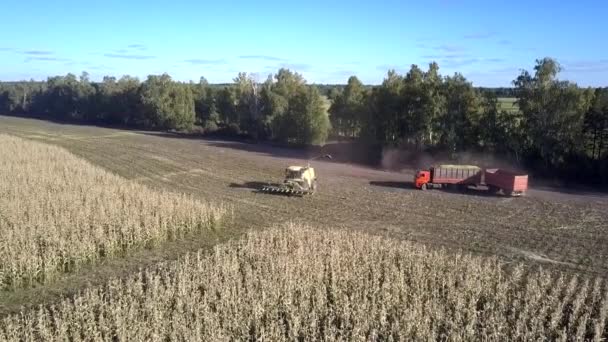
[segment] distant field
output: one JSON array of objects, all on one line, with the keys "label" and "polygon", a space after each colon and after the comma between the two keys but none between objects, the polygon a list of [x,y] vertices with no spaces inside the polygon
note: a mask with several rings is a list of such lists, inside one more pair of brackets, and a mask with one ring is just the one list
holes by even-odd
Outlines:
[{"label": "distant field", "polygon": [[513,97],[499,97],[498,100],[499,108],[506,111],[511,113],[515,113],[519,111],[519,108],[516,103],[517,99]]},{"label": "distant field", "polygon": [[520,265],[508,274],[498,260],[429,251],[422,246],[350,231],[318,230],[296,225],[250,234],[243,240],[216,247],[211,254],[193,254],[171,265],[138,273],[123,281],[114,279],[106,287],[90,289],[72,299],[23,314],[10,316],[0,321],[0,339],[8,341],[31,340],[66,341],[85,336],[90,340],[109,341],[315,341],[485,341],[588,340],[601,341],[607,338],[608,290],[603,279],[586,280],[547,272],[528,272]]}]

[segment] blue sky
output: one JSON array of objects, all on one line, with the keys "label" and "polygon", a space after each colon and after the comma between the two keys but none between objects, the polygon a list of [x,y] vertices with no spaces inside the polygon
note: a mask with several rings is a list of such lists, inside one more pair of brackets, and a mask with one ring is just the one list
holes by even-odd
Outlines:
[{"label": "blue sky", "polygon": [[547,56],[556,57],[565,69],[560,78],[574,81],[584,86],[608,86],[608,27],[604,18],[608,12],[608,1],[563,1],[478,1],[456,0],[400,1],[317,0],[301,1],[204,1],[200,0],[148,1],[132,0],[80,1],[0,0],[0,80],[43,79],[50,75],[88,71],[96,81],[103,76],[128,74],[142,78],[149,74],[168,73],[178,80],[197,80],[203,75],[211,82],[228,82],[240,71],[257,73],[262,80],[282,66],[303,73],[309,83],[343,83],[353,73],[366,83],[379,84],[390,67],[404,73],[412,63],[425,67],[432,60],[438,61],[443,75],[461,72],[478,86],[508,86],[521,68],[532,69],[535,59]]}]

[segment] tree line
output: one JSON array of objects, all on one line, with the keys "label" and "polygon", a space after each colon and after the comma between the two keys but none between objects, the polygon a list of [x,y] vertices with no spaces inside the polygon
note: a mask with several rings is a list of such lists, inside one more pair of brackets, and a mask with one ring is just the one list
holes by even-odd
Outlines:
[{"label": "tree line", "polygon": [[[437,63],[430,63],[426,71],[413,64],[405,75],[389,70],[381,85],[367,86],[352,75],[346,85],[309,85],[300,74],[283,68],[261,83],[247,73],[239,73],[231,84],[211,85],[202,77],[199,82],[177,82],[168,75],[151,75],[142,82],[134,77],[106,77],[100,82],[91,82],[87,74],[50,77],[44,82],[13,82],[0,84],[0,113],[36,116],[49,119],[167,130],[189,130],[195,127],[207,133],[218,132],[231,135],[244,135],[259,141],[274,141],[296,145],[323,144],[328,137],[356,140],[375,151],[390,147],[401,147],[421,151],[446,151],[454,155],[468,150],[503,156],[542,174],[560,176],[581,181],[608,184],[608,88],[583,88],[557,77],[562,68],[555,59],[545,58],[536,61],[534,70],[521,72],[513,82],[513,87],[492,89],[476,87],[461,74],[441,75]],[[517,110],[505,110],[501,97],[513,97]]]},{"label": "tree line", "polygon": [[[340,136],[356,138],[370,145],[382,147],[390,146],[405,147],[416,150],[442,150],[456,155],[460,152],[471,151],[503,156],[541,174],[582,182],[608,184],[608,88],[582,88],[571,82],[557,79],[561,68],[557,60],[546,58],[537,60],[533,72],[522,71],[513,82],[513,88],[507,92],[503,89],[496,90],[476,88],[460,74],[441,77],[437,63],[431,63],[426,71],[414,64],[404,76],[390,70],[382,84],[370,90],[366,89],[356,77],[350,77],[344,89],[334,98],[330,113],[334,132]],[[497,96],[512,93],[518,110],[506,110]]]},{"label": "tree line", "polygon": [[309,86],[301,75],[286,69],[281,69],[262,83],[246,73],[239,73],[231,85],[211,85],[202,77],[198,83],[174,81],[169,75],[150,75],[143,82],[131,76],[115,77],[107,76],[100,82],[92,82],[85,71],[78,77],[73,74],[51,77],[44,82],[10,82],[0,83],[0,113],[33,116],[47,119],[150,129],[187,131],[196,128],[208,133],[217,132],[233,135],[245,135],[260,140],[272,140],[295,145],[322,144],[327,138],[330,128],[328,112],[329,104],[316,87]]}]

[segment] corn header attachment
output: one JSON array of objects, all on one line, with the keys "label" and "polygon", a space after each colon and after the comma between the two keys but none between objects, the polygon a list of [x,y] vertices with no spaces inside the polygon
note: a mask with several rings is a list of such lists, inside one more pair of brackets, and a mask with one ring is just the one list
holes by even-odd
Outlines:
[{"label": "corn header attachment", "polygon": [[265,186],[260,189],[262,192],[269,193],[280,194],[300,196],[309,195],[315,194],[313,189],[304,189],[300,187],[294,187],[283,184],[280,185],[269,185]]},{"label": "corn header attachment", "polygon": [[[266,193],[268,193],[301,196],[314,194],[317,188],[317,180],[314,168],[312,168],[308,162],[307,166],[290,166],[285,169],[285,177],[283,183],[274,185],[270,184],[262,187],[259,191]],[[319,156],[310,160],[316,159],[321,157],[331,159],[330,155]]]}]

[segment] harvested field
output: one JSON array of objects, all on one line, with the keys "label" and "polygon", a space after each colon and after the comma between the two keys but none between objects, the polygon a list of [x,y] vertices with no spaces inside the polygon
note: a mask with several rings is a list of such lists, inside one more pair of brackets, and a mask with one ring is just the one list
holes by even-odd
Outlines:
[{"label": "harvested field", "polygon": [[517,102],[517,98],[511,97],[500,97],[496,100],[498,100],[499,109],[505,111],[509,113],[515,114],[519,112],[519,108]]},{"label": "harvested field", "polygon": [[78,270],[83,264],[97,263],[99,259],[117,256],[137,247],[151,247],[163,241],[177,239],[190,232],[214,229],[227,210],[220,206],[215,206],[189,196],[161,190],[152,190],[147,187],[114,175],[57,147],[0,134],[0,237],[0,289],[11,289],[49,281],[61,273]]},{"label": "harvested field", "polygon": [[[551,269],[587,277],[608,276],[608,197],[603,194],[582,192],[572,189],[532,189],[527,197],[519,198],[494,197],[472,190],[465,194],[440,191],[423,192],[411,189],[412,170],[390,172],[354,165],[320,161],[313,162],[319,178],[319,191],[312,197],[294,198],[256,193],[255,189],[267,182],[280,182],[286,165],[305,163],[305,153],[288,149],[234,142],[176,137],[172,135],[50,123],[36,120],[0,117],[0,132],[60,146],[98,166],[129,180],[134,181],[156,190],[187,194],[199,200],[225,203],[234,209],[235,216],[230,229],[225,230],[225,238],[235,237],[245,230],[278,224],[291,220],[321,227],[347,228],[366,233],[422,243],[430,249],[443,248],[449,251],[496,257],[503,263],[512,264],[523,262],[525,267]],[[102,284],[118,273],[122,277],[137,271],[148,253],[153,260],[175,259],[188,251],[196,251],[205,244],[206,239],[176,239],[172,244],[145,251],[135,257],[125,256],[119,264],[105,263],[98,268],[81,270],[72,276],[60,279],[40,289],[30,289],[8,294],[0,292],[0,314],[18,311],[18,305],[44,303],[50,292],[54,298],[64,293],[72,293],[92,284]]]},{"label": "harvested field", "polygon": [[43,307],[25,314],[6,317],[0,326],[0,339],[9,341],[28,340],[78,340],[83,338],[103,341],[124,340],[164,341],[169,340],[205,341],[242,340],[322,340],[326,341],[403,340],[511,341],[516,340],[602,340],[607,337],[608,289],[602,278],[588,279],[545,272],[529,272],[517,265],[508,275],[498,259],[473,257],[429,250],[416,244],[344,230],[318,230],[296,225],[247,234],[245,239],[216,247],[211,254],[193,254],[153,271],[143,271],[123,281],[114,280],[104,287],[87,290],[75,297],[53,306]]}]

